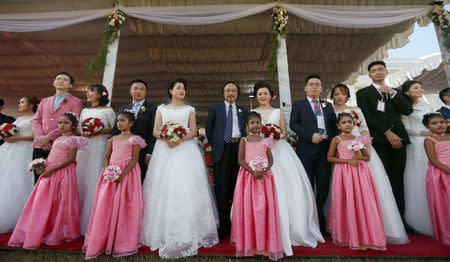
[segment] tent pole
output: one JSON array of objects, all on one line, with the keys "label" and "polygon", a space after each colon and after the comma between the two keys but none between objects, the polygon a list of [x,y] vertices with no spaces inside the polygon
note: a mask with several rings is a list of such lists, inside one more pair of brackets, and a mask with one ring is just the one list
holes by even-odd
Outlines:
[{"label": "tent pole", "polygon": [[434,26],[438,41],[441,53],[442,59],[444,65],[447,81],[447,87],[450,87],[450,54],[444,44],[444,40],[442,34],[443,33],[441,29],[435,23]]},{"label": "tent pole", "polygon": [[286,121],[287,126],[289,126],[289,122],[291,109],[291,95],[290,88],[289,73],[287,53],[286,39],[278,35],[278,39],[280,44],[277,55],[277,62],[278,76],[279,90],[280,108],[284,114]]},{"label": "tent pole", "polygon": [[112,96],[114,79],[118,50],[119,41],[120,35],[120,29],[118,32],[118,38],[108,46],[108,50],[107,53],[105,66],[103,75],[103,79],[102,83],[104,87],[105,86],[108,91],[109,95],[109,97],[108,97],[110,101],[108,105],[110,105]]}]

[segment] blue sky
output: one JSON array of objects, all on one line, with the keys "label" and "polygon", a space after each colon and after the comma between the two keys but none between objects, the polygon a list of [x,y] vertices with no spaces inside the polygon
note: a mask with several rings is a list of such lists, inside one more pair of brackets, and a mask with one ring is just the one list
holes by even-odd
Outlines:
[{"label": "blue sky", "polygon": [[419,27],[416,22],[413,34],[410,35],[409,39],[409,43],[401,48],[388,50],[389,58],[415,58],[420,57],[434,53],[440,52],[439,46],[437,38],[434,27],[432,23],[425,27]]}]

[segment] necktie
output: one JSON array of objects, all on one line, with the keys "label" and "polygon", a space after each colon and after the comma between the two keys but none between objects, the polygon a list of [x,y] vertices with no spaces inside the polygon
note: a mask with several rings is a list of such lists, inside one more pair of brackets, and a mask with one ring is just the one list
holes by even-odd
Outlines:
[{"label": "necktie", "polygon": [[229,104],[227,113],[226,118],[226,124],[225,128],[224,137],[225,142],[230,142],[232,137],[233,123],[232,106],[233,105]]},{"label": "necktie", "polygon": [[314,109],[314,114],[317,118],[317,116],[321,116],[322,115],[321,111],[319,107],[319,100],[313,100],[311,101],[315,104]]}]

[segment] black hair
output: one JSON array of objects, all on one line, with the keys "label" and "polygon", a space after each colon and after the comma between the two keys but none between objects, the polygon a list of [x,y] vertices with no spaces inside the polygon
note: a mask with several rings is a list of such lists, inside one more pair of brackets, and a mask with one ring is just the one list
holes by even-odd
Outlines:
[{"label": "black hair", "polygon": [[257,81],[254,86],[253,89],[255,97],[256,95],[258,90],[262,88],[266,88],[268,89],[271,96],[272,96],[272,88],[270,84],[266,82],[262,81]]},{"label": "black hair", "polygon": [[422,85],[422,83],[418,81],[414,80],[409,80],[404,83],[403,83],[401,88],[404,95],[407,99],[411,105],[412,105],[414,101],[413,100],[412,98],[408,96],[405,92],[409,91],[412,85],[416,84],[417,83],[421,85]]},{"label": "black hair", "polygon": [[146,92],[148,88],[148,85],[147,84],[144,80],[140,79],[135,79],[131,81],[129,85],[130,87],[135,83],[140,83],[144,84]]},{"label": "black hair", "polygon": [[374,66],[376,65],[380,65],[384,66],[385,70],[386,68],[386,63],[383,61],[374,61],[372,62],[368,65],[367,69],[370,73],[370,69]]},{"label": "black hair", "polygon": [[65,75],[69,77],[70,81],[70,85],[71,83],[73,86],[74,82],[74,79],[71,74],[67,73],[69,72],[61,71],[63,72],[58,72],[54,77],[54,81],[57,77],[57,76],[61,75]]},{"label": "black hair", "polygon": [[428,127],[428,125],[431,119],[436,118],[441,118],[445,120],[445,119],[442,114],[441,114],[438,112],[432,112],[434,113],[430,113],[423,115],[422,124],[426,127]]},{"label": "black hair", "polygon": [[345,112],[341,112],[343,113],[339,113],[337,118],[337,122],[339,125],[339,123],[342,119],[346,117],[350,117],[353,121],[354,119],[352,115],[352,114]]},{"label": "black hair", "polygon": [[[108,93],[107,88],[100,84],[94,84],[96,85],[91,85],[89,88],[89,90],[93,91],[97,91],[95,92],[100,95],[98,102],[98,106],[106,106],[109,102]],[[104,92],[105,94],[105,95],[103,94]]]},{"label": "black hair", "polygon": [[40,100],[34,96],[26,96],[24,97],[29,104],[33,104],[32,112],[33,110],[34,114],[37,110],[38,106],[40,102]]},{"label": "black hair", "polygon": [[3,106],[4,104],[4,100],[0,98],[0,106]]},{"label": "black hair", "polygon": [[254,111],[252,111],[248,113],[246,117],[246,124],[248,124],[250,119],[253,118],[258,118],[261,122],[261,115],[258,113]]},{"label": "black hair", "polygon": [[64,116],[65,117],[67,117],[72,123],[72,127],[74,131],[77,127],[77,116],[72,112],[67,112],[63,114],[62,114],[60,118]]},{"label": "black hair", "polygon": [[118,112],[117,118],[120,115],[126,116],[129,121],[133,122],[133,126],[136,121],[136,118],[134,112],[130,110],[125,110],[123,111],[119,113]]},{"label": "black hair", "polygon": [[174,80],[172,80],[169,82],[168,91],[169,98],[172,98],[172,95],[170,94],[170,90],[173,89],[176,83],[182,83],[184,85],[185,91],[187,88],[187,81],[185,79],[181,78],[177,78]]},{"label": "black hair", "polygon": [[347,97],[347,101],[350,97],[350,91],[347,85],[346,85],[342,83],[337,83],[339,84],[336,84],[332,87],[331,92],[331,93],[330,97],[332,100],[335,93],[336,89],[341,88],[339,89],[344,89],[346,93]]},{"label": "black hair", "polygon": [[238,84],[236,83],[238,82],[232,81],[228,81],[223,85],[222,90],[222,94],[224,94],[224,90],[227,85],[230,84],[234,84],[237,88],[238,98],[240,94],[240,88]]},{"label": "black hair", "polygon": [[312,75],[308,75],[305,81],[305,84],[307,84],[309,80],[315,78],[321,80],[321,79],[320,75],[316,74],[310,74]]},{"label": "black hair", "polygon": [[450,87],[449,87],[442,89],[439,93],[439,97],[444,104],[445,104],[444,97],[445,96],[450,96]]}]

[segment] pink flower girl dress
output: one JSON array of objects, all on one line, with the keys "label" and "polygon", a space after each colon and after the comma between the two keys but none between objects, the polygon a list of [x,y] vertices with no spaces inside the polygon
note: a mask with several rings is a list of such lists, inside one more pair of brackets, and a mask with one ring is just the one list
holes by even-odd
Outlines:
[{"label": "pink flower girl dress", "polygon": [[[430,163],[428,165],[428,170],[426,176],[426,189],[429,208],[434,231],[434,237],[447,245],[450,245],[450,174],[447,174]],[[428,138],[435,142],[434,146],[437,159],[448,167],[450,167],[450,141],[437,141],[432,138]]]},{"label": "pink flower girl dress", "polygon": [[[83,250],[86,254],[86,259],[95,258],[103,253],[110,254],[116,257],[131,255],[137,252],[139,247],[141,230],[143,205],[140,170],[139,164],[136,164],[126,175],[123,180],[119,183],[105,179],[103,175],[103,169],[99,178],[94,196],[90,220],[84,243]],[[126,140],[118,140],[113,137],[112,150],[109,166],[118,166],[123,171],[130,162],[132,158],[133,146],[137,144],[143,149],[146,145],[145,141],[139,136],[134,135]]]},{"label": "pink flower girl dress", "polygon": [[[365,161],[360,160],[359,166],[355,167],[346,163],[336,163],[333,170],[332,191],[330,207],[327,227],[331,234],[334,243],[348,246],[352,249],[369,248],[382,250],[386,250],[386,238],[383,224],[383,220],[375,184],[370,171]],[[354,152],[347,148],[354,140],[347,140],[343,141],[337,136],[340,142],[337,146],[338,156],[342,159],[352,159]]]},{"label": "pink flower girl dress", "polygon": [[[247,171],[241,167],[238,176],[234,193],[233,201],[231,239],[232,244],[236,246],[236,256],[241,256],[268,255],[270,259],[275,260],[282,258],[283,253],[279,217],[275,183],[271,170],[268,170],[263,179],[257,179]],[[258,142],[247,142],[244,137],[245,143],[245,160],[248,164],[253,160],[259,157],[267,161],[266,151],[269,143],[269,139],[263,139]]]},{"label": "pink flower girl dress", "polygon": [[[40,177],[23,210],[13,233],[8,243],[9,246],[22,246],[26,249],[34,249],[39,247],[43,243],[50,245],[57,245],[67,241],[73,241],[80,237],[79,225],[80,221],[80,215],[79,200],[76,176],[76,160],[65,167],[56,171],[50,177]],[[69,137],[56,139],[47,160],[47,168],[53,167],[61,163],[67,159],[69,150],[75,148],[81,149],[87,146],[88,142],[85,138],[70,136]]]}]

